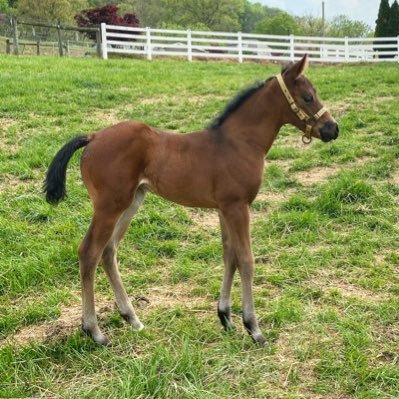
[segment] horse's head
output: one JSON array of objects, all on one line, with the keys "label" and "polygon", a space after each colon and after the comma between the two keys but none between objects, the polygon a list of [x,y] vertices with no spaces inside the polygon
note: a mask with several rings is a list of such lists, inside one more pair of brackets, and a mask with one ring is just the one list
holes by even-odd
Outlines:
[{"label": "horse's head", "polygon": [[284,68],[281,74],[277,76],[281,89],[287,100],[287,113],[286,122],[295,126],[304,132],[303,141],[306,143],[310,142],[312,137],[320,138],[323,142],[334,140],[338,137],[339,129],[338,124],[328,111],[322,104],[315,89],[309,79],[303,75],[308,65],[308,58],[306,54],[300,61],[290,64]]}]

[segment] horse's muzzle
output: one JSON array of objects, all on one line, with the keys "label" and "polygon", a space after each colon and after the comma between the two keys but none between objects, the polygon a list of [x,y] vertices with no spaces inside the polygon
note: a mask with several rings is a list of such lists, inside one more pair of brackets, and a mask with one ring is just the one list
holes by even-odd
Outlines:
[{"label": "horse's muzzle", "polygon": [[327,121],[320,129],[320,137],[323,142],[329,142],[329,141],[337,139],[339,132],[339,127],[337,123],[332,121]]}]

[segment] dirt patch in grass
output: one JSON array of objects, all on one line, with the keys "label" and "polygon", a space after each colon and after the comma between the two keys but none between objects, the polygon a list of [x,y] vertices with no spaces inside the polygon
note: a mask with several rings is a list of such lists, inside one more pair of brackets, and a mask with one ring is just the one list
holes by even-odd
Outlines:
[{"label": "dirt patch in grass", "polygon": [[197,306],[202,308],[208,304],[204,297],[195,296],[191,294],[191,287],[185,284],[177,284],[172,286],[153,287],[148,289],[146,295],[143,297],[137,297],[133,298],[133,302],[139,307],[152,309],[153,308],[172,308],[178,306],[182,306],[194,311]]},{"label": "dirt patch in grass", "polygon": [[295,177],[302,185],[307,186],[320,183],[325,181],[330,176],[336,174],[339,169],[338,167],[316,167],[308,170],[300,171],[295,173]]},{"label": "dirt patch in grass", "polygon": [[[5,339],[3,344],[11,344],[23,346],[33,343],[46,343],[56,339],[64,339],[81,327],[81,305],[62,306],[60,310],[60,316],[58,319],[51,321],[47,321],[43,323],[31,325],[22,328],[12,336]],[[98,317],[100,321],[104,317],[104,313],[108,313],[114,309],[113,301],[105,300],[100,303],[96,308]]]},{"label": "dirt patch in grass", "polygon": [[[68,306],[62,306],[60,309],[60,315],[58,319],[44,322],[39,324],[34,324],[21,328],[14,334],[6,338],[0,343],[0,347],[11,344],[21,346],[25,346],[31,343],[48,343],[54,340],[65,339],[81,328],[81,303]],[[209,304],[204,297],[192,295],[190,287],[184,284],[178,284],[173,286],[166,286],[149,288],[144,296],[138,296],[130,298],[134,307],[140,309],[172,308],[180,306],[191,312],[207,314],[207,308]],[[97,315],[100,325],[117,308],[114,299],[111,299],[102,299],[97,301],[96,310]]]},{"label": "dirt patch in grass", "polygon": [[10,127],[15,126],[13,125],[17,124],[17,121],[14,120],[9,118],[0,118],[0,131],[4,131],[6,130]]},{"label": "dirt patch in grass", "polygon": [[[31,170],[32,174],[33,174],[33,178],[26,179],[22,179],[12,174],[5,174],[2,176],[0,176],[0,191],[6,190],[16,191],[20,187],[28,188],[32,188],[37,187],[40,191],[41,187],[41,180],[44,176],[44,175],[41,169],[36,168]],[[39,184],[38,182],[39,179]]]},{"label": "dirt patch in grass", "polygon": [[397,172],[393,174],[392,179],[392,183],[396,185],[399,185],[399,171],[395,171]]},{"label": "dirt patch in grass", "polygon": [[[291,133],[287,135],[281,136],[277,136],[277,140],[275,144],[273,145],[278,145],[289,146],[295,149],[295,150],[304,151],[308,151],[311,147],[311,145],[307,145],[302,142],[302,137],[303,133],[302,133],[298,130],[294,132],[296,133]],[[268,162],[282,162],[286,160],[271,160]],[[291,162],[295,160],[288,160],[285,161],[289,162]]]},{"label": "dirt patch in grass", "polygon": [[325,102],[324,104],[327,108],[332,116],[336,118],[338,118],[344,115],[349,111],[351,111],[354,106],[351,102],[352,101],[348,99],[346,100],[340,101],[336,101],[331,103],[329,102]]},{"label": "dirt patch in grass", "polygon": [[319,288],[324,291],[333,290],[337,290],[341,294],[343,298],[353,298],[361,300],[370,301],[387,301],[390,297],[389,293],[377,292],[371,291],[367,289],[335,277],[330,275],[329,271],[322,271],[308,282],[308,286],[315,288]]},{"label": "dirt patch in grass", "polygon": [[204,229],[217,229],[219,226],[219,218],[218,213],[217,211],[212,209],[206,210],[199,210],[201,211],[189,209],[188,213],[195,225],[196,225]]},{"label": "dirt patch in grass", "polygon": [[0,191],[2,191],[8,189],[14,189],[18,188],[21,184],[25,183],[19,179],[19,178],[11,174],[5,174],[4,176],[0,177]]},{"label": "dirt patch in grass", "polygon": [[[275,363],[278,364],[279,376],[279,388],[284,391],[293,390],[298,394],[310,399],[320,399],[326,397],[316,393],[312,388],[317,380],[315,369],[320,360],[318,354],[315,343],[317,342],[317,348],[323,347],[327,347],[333,350],[339,350],[340,341],[338,333],[334,329],[327,327],[326,329],[318,331],[309,331],[301,324],[295,324],[284,328],[280,333],[276,343]],[[347,398],[341,393],[333,393],[329,392],[328,398],[335,399]],[[301,358],[300,353],[307,353],[306,358]]]},{"label": "dirt patch in grass", "polygon": [[293,163],[294,159],[277,159],[273,160],[266,160],[265,165],[266,167],[272,165],[276,165],[284,169],[284,170],[288,170],[292,163]]},{"label": "dirt patch in grass", "polygon": [[256,201],[262,201],[274,203],[279,203],[287,200],[287,199],[296,191],[292,189],[288,189],[282,192],[269,191],[265,192],[266,191],[259,192],[256,198]]},{"label": "dirt patch in grass", "polygon": [[118,116],[119,110],[120,109],[104,110],[99,109],[92,112],[88,115],[89,118],[98,121],[104,122],[107,126],[111,126],[116,124],[122,121],[120,117]]}]

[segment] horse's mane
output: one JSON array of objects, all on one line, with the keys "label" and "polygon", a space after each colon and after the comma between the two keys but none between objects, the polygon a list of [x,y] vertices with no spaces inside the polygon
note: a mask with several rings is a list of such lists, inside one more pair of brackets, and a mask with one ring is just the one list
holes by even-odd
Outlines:
[{"label": "horse's mane", "polygon": [[245,102],[273,79],[273,77],[269,77],[266,81],[258,81],[254,84],[240,92],[230,103],[228,103],[223,112],[214,119],[208,127],[214,129],[220,128],[227,118],[233,113]]}]

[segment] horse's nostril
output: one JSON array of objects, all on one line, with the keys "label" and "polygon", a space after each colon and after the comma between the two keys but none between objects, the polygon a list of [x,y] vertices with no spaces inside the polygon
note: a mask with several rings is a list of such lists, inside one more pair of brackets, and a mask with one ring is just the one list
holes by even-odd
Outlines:
[{"label": "horse's nostril", "polygon": [[339,126],[340,125],[336,124],[336,132],[338,136],[339,130]]}]

